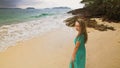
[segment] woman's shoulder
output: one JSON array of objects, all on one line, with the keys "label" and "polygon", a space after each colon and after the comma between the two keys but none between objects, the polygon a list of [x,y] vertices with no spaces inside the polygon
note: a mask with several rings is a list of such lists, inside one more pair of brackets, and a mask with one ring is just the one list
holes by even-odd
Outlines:
[{"label": "woman's shoulder", "polygon": [[84,37],[84,34],[82,34],[78,36],[80,37],[78,38],[83,37]]},{"label": "woman's shoulder", "polygon": [[80,34],[77,39],[77,40],[82,41],[80,40],[84,39],[84,34]]},{"label": "woman's shoulder", "polygon": [[84,34],[79,34],[81,35],[77,35],[79,36],[75,38],[77,39],[80,39],[84,37]]}]

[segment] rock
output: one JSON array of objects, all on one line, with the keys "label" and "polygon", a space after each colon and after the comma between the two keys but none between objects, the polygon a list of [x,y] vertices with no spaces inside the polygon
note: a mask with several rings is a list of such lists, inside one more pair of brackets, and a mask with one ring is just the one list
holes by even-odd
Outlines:
[{"label": "rock", "polygon": [[107,31],[107,29],[111,30],[115,30],[114,27],[105,25],[103,24],[97,24],[96,20],[90,20],[89,18],[85,18],[77,15],[78,16],[75,16],[68,18],[65,20],[63,21],[65,22],[67,26],[72,27],[74,27],[75,23],[76,20],[79,19],[84,19],[82,20],[86,23],[87,27],[97,29],[95,30],[103,31]]}]

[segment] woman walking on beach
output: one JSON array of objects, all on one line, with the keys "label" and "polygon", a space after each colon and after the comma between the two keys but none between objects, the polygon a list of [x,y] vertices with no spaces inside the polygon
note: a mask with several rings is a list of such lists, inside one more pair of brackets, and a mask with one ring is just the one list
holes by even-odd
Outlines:
[{"label": "woman walking on beach", "polygon": [[75,22],[75,29],[77,30],[78,34],[74,40],[74,42],[75,46],[73,51],[71,60],[70,61],[69,68],[85,68],[86,60],[86,52],[85,43],[87,42],[88,34],[87,36],[86,26],[85,22],[81,19],[77,19]]}]

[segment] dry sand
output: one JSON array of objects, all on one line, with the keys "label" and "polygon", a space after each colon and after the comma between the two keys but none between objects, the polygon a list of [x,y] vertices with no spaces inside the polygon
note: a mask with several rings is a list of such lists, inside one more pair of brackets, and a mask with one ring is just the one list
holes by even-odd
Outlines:
[{"label": "dry sand", "polygon": [[[65,29],[59,29],[53,30],[41,36],[37,36],[31,39],[24,41],[19,42],[15,45],[17,46],[10,47],[5,51],[4,52],[0,52],[0,68],[69,68],[69,63],[74,46],[73,40],[77,33],[74,29],[73,31],[72,28],[67,28]],[[101,32],[96,30],[90,29],[88,29],[88,41],[86,45],[87,55],[86,68],[120,68],[120,47],[120,25],[116,24],[112,25],[114,26],[118,29],[115,31],[110,31],[112,30],[106,31]]]}]

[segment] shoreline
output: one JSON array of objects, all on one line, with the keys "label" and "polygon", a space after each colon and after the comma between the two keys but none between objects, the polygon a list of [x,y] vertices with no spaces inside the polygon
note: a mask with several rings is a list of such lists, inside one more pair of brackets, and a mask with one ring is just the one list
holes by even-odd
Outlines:
[{"label": "shoreline", "polygon": [[[9,25],[5,25],[1,27],[0,28],[0,51],[1,51],[9,47],[11,46],[9,45],[13,45],[17,42],[25,39],[26,40],[36,36],[37,35],[43,34],[54,29],[60,28],[61,26],[61,28],[64,27],[63,19],[69,16],[68,14],[64,14],[63,18],[61,18],[62,14],[60,15],[59,15],[48,17],[42,18],[38,20],[36,20],[25,22],[18,23]],[[57,19],[54,19],[55,18]]]}]

